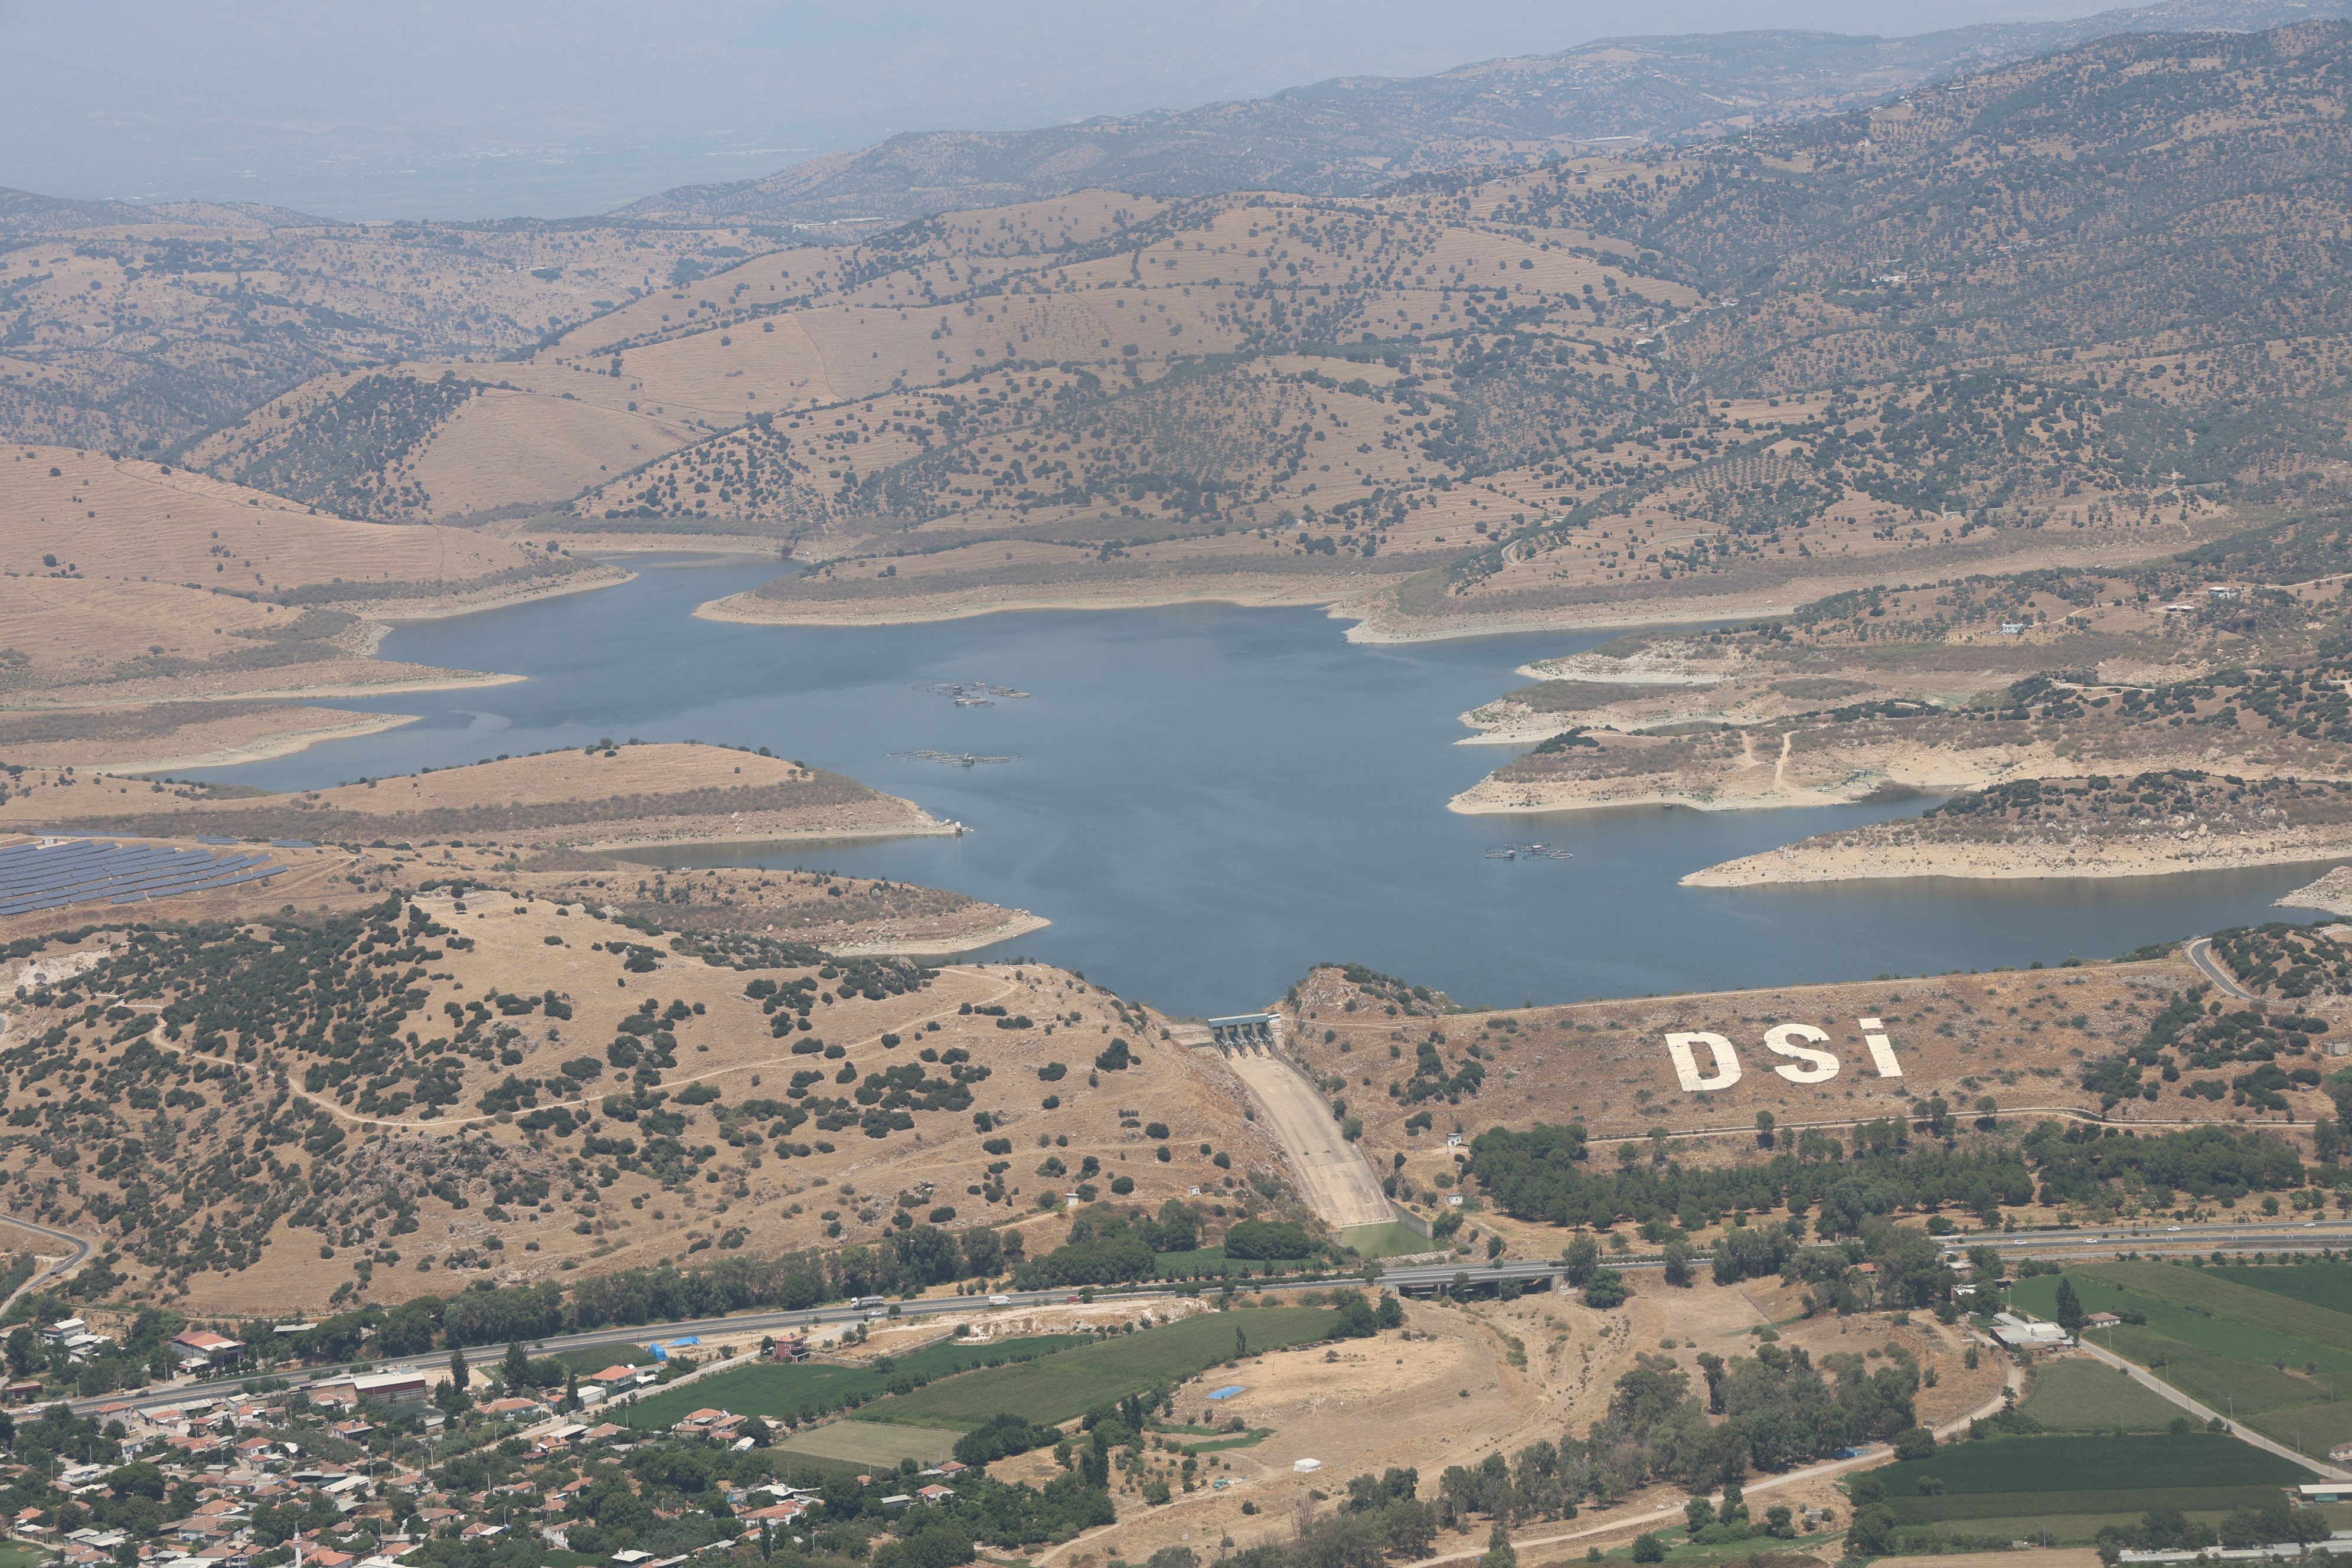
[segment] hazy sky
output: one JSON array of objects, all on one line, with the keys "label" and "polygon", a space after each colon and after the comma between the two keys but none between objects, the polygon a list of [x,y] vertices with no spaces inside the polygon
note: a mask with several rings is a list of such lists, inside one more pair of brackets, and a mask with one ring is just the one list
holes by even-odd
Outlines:
[{"label": "hazy sky", "polygon": [[552,216],[596,212],[672,184],[744,177],[906,130],[1027,128],[1086,117],[1244,98],[1343,74],[1422,75],[1495,56],[1551,52],[1602,36],[1782,26],[1906,34],[1982,21],[2050,19],[2108,9],[2116,0],[1194,0],[1180,5],[1071,0],[723,0],[719,5],[601,0],[218,0],[194,5],[119,0],[0,0],[0,58],[12,61],[0,101],[0,184],[61,196],[266,200],[339,217]]}]

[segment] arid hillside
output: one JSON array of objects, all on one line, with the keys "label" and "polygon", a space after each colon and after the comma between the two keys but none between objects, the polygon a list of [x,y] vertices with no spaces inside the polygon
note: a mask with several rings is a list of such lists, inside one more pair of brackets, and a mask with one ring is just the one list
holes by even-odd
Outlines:
[{"label": "arid hillside", "polygon": [[[1061,1208],[1066,1187],[1156,1203],[1195,1188],[1282,1189],[1279,1151],[1250,1125],[1215,1059],[1154,1041],[1141,1015],[1069,975],[1040,969],[927,967],[907,959],[829,959],[809,944],[761,938],[715,943],[646,936],[583,902],[519,897],[496,877],[458,875],[341,913],[287,913],[231,924],[72,932],[63,952],[98,956],[64,984],[29,986],[11,1006],[11,1146],[27,1156],[12,1205],[105,1240],[110,1291],[208,1310],[270,1311],[449,1291],[446,1276],[517,1283],[721,1254],[885,1240],[912,1217],[958,1237]],[[1133,1047],[1125,1069],[1096,1068],[1117,1037]]]},{"label": "arid hillside", "polygon": [[839,775],[747,749],[691,743],[651,744],[607,742],[581,751],[550,752],[286,795],[22,770],[0,812],[0,826],[58,827],[150,837],[183,837],[206,833],[257,839],[286,837],[340,841],[486,839],[513,850],[642,847],[667,843],[849,838],[953,832],[910,803]]},{"label": "arid hillside", "polygon": [[465,685],[508,679],[494,672],[452,671],[373,658],[387,618],[440,616],[625,580],[619,569],[518,542],[441,527],[361,522],[171,464],[74,448],[7,447],[0,472],[0,743],[12,764],[159,771],[251,760],[401,721],[299,706],[285,700]]},{"label": "arid hillside", "polygon": [[[376,277],[443,328],[242,395],[170,438],[201,471],[347,518],[463,521],[538,545],[761,544],[792,553],[796,574],[719,612],[750,618],[900,619],[1026,604],[1223,598],[1340,605],[1379,637],[1774,613],[1874,583],[2143,561],[2343,500],[2344,329],[2329,247],[2345,223],[2336,88],[2352,26],[2309,19],[2267,32],[2148,33],[2195,19],[2179,7],[2112,19],[2111,34],[2026,59],[1990,36],[1951,59],[2006,59],[1876,107],[1832,111],[1842,44],[1779,37],[1730,55],[1704,43],[1677,69],[1812,72],[1826,100],[1742,139],[1425,171],[1363,188],[1131,195],[1097,184],[779,247],[743,227],[452,229],[449,262],[365,249],[375,238],[269,229],[268,246],[345,246],[279,259],[282,278]],[[23,293],[18,339],[45,343],[150,314],[64,274]],[[504,291],[533,289],[540,330],[496,331],[500,363],[460,331]],[[1578,55],[1585,68],[1645,79],[1659,46]],[[189,288],[155,252],[121,286]],[[1522,91],[1491,71],[1455,84],[1473,99]],[[29,359],[9,384],[63,384]],[[458,266],[505,268],[486,295]]]},{"label": "arid hillside", "polygon": [[[1434,1218],[1454,1208],[1460,1146],[1490,1129],[1573,1128],[1594,1146],[1591,1174],[1654,1161],[1698,1170],[1762,1157],[1758,1149],[1820,1152],[1824,1136],[1853,1146],[2029,1129],[2050,1118],[2092,1117],[2147,1134],[2213,1126],[2292,1137],[2336,1110],[2321,1081],[2341,1065],[2327,1054],[2352,1022],[2340,986],[2324,997],[2301,989],[2267,1011],[2232,1011],[2189,963],[2169,954],[2137,962],[1461,1013],[1393,978],[1356,967],[1317,970],[1282,1007],[1300,1062],[1400,1200]],[[2307,944],[2271,936],[2263,951],[2281,957]]]},{"label": "arid hillside", "polygon": [[[623,859],[629,847],[739,836],[823,845],[850,836],[946,831],[910,804],[778,758],[720,747],[613,745],[283,796],[12,767],[0,826],[257,854],[273,875],[213,891],[154,895],[131,910],[102,900],[5,917],[8,1146],[36,1155],[14,1203],[112,1243],[90,1286],[248,1310],[435,1291],[434,1268],[524,1280],[591,1264],[610,1269],[753,1245],[766,1252],[886,1237],[910,1208],[950,1232],[1059,1209],[1060,1178],[1156,1200],[1176,1185],[1241,1188],[1251,1206],[1280,1197],[1286,1179],[1215,1061],[1163,1041],[1152,1018],[1068,975],[1027,967],[940,968],[940,954],[1001,942],[1044,922],[953,893],[815,870],[668,873]],[[1016,1122],[1031,1154],[1016,1173],[1001,1141]],[[1166,1149],[1173,1127],[1202,1152]]]},{"label": "arid hillside", "polygon": [[743,226],[568,224],[528,220],[466,225],[338,225],[279,209],[59,202],[0,192],[0,434],[33,443],[176,457],[184,443],[246,416],[310,379],[360,365],[425,358],[488,367],[583,320],[655,289],[782,243]]},{"label": "arid hillside", "polygon": [[1858,37],[1790,30],[1601,39],[1555,55],[1486,60],[1423,79],[1338,79],[1246,100],[1010,133],[906,133],[858,152],[817,158],[760,179],[676,189],[632,205],[621,215],[669,222],[830,220],[883,215],[911,218],[947,207],[1049,198],[1086,184],[1183,196],[1241,189],[1283,189],[1326,195],[1370,194],[1403,176],[1482,165],[1537,164],[1616,140],[1669,143],[1717,138],[1881,101],[1926,82],[2118,33],[2256,29],[2341,12],[2340,6],[2246,0],[2175,0],[2053,22],[1972,26],[1906,37]]}]

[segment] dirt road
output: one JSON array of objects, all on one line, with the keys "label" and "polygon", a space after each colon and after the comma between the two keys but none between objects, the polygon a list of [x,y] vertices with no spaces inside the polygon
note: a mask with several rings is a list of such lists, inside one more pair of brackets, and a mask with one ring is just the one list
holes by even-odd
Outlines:
[{"label": "dirt road", "polygon": [[1326,1101],[1306,1078],[1277,1057],[1245,1048],[1230,1053],[1227,1062],[1248,1088],[1260,1111],[1293,1162],[1304,1197],[1328,1224],[1339,1227],[1389,1223],[1394,1217],[1373,1171],[1358,1148],[1344,1140]]}]

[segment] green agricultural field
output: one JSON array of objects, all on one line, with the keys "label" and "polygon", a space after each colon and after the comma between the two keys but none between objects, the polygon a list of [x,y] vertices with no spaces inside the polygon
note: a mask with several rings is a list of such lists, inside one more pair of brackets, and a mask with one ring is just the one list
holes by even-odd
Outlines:
[{"label": "green agricultural field", "polygon": [[2110,1432],[2119,1427],[2127,1432],[2161,1432],[2184,1414],[2179,1407],[2120,1372],[2085,1357],[2051,1363],[2036,1373],[2033,1390],[2021,1409],[2053,1432]]},{"label": "green agricultural field", "polygon": [[2324,1456],[2334,1447],[2352,1440],[2352,1387],[2346,1388],[2347,1398],[2326,1403],[2291,1405],[2265,1410],[2242,1419],[2248,1426],[2282,1443],[2315,1457]]},{"label": "green agricultural field", "polygon": [[554,1358],[583,1376],[588,1376],[614,1365],[646,1366],[656,1364],[656,1359],[649,1350],[635,1343],[573,1349],[556,1352]]},{"label": "green agricultural field", "polygon": [[2277,1497],[2277,1489],[2309,1479],[2302,1467],[2224,1436],[2200,1432],[2165,1436],[2008,1437],[1948,1445],[1926,1460],[1904,1461],[1868,1473],[1885,1486],[1888,1505],[1903,1525],[2024,1515],[2140,1513],[2158,1506],[2206,1510],[2260,1505]]},{"label": "green agricultural field", "polygon": [[2242,1283],[2230,1276],[2244,1273],[2292,1275],[2306,1271],[2326,1273],[2330,1266],[2254,1270],[2188,1268],[2168,1263],[2131,1262],[2091,1266],[2089,1271],[2132,1292],[2175,1303],[2193,1311],[2239,1322],[2252,1328],[2352,1354],[2352,1313],[2298,1293],[2263,1289]]},{"label": "green agricultural field", "polygon": [[865,1401],[882,1398],[892,1377],[904,1373],[939,1380],[996,1360],[1032,1358],[1092,1343],[1092,1335],[1043,1335],[985,1345],[948,1340],[896,1360],[892,1373],[885,1373],[867,1364],[760,1363],[646,1396],[625,1410],[625,1424],[639,1428],[667,1428],[694,1410],[706,1407],[767,1418],[823,1414],[838,1407],[854,1396]]},{"label": "green agricultural field", "polygon": [[[2315,1456],[2352,1436],[2352,1417],[2334,1394],[2352,1394],[2352,1353],[2337,1347],[2352,1317],[2308,1300],[2301,1293],[2324,1294],[2334,1267],[2310,1266],[2222,1270],[2161,1264],[2092,1264],[2067,1269],[2086,1311],[2139,1312],[2147,1323],[2094,1331],[2094,1342],[2156,1373],[2162,1379],[2209,1406],[2246,1421],[2272,1437]],[[2021,1282],[2012,1294],[2019,1308],[2044,1318],[2053,1316],[2057,1276],[2043,1276]],[[2255,1289],[2222,1274],[2273,1276],[2297,1286],[2297,1292]],[[2293,1277],[2315,1276],[2307,1285]]]},{"label": "green agricultural field", "polygon": [[1969,1533],[1979,1533],[1972,1521],[2011,1517],[2028,1511],[2041,1516],[2124,1513],[2134,1517],[2158,1507],[2177,1507],[2186,1511],[2220,1515],[2238,1507],[2258,1507],[2278,1497],[2277,1487],[2231,1486],[2085,1489],[2056,1491],[1889,1499],[1887,1504],[1899,1524],[1954,1523],[1969,1525]]},{"label": "green agricultural field", "polygon": [[1096,1406],[1159,1386],[1172,1386],[1235,1354],[1235,1331],[1244,1334],[1250,1352],[1266,1351],[1320,1340],[1334,1321],[1328,1310],[1317,1308],[1285,1307],[1202,1314],[1171,1325],[1121,1336],[1017,1366],[1008,1366],[947,1381],[880,1401],[866,1410],[865,1418],[969,1429],[1001,1413],[1013,1413],[1037,1424],[1058,1424]]},{"label": "green agricultural field", "polygon": [[803,1429],[774,1444],[779,1452],[844,1462],[864,1468],[897,1468],[902,1458],[912,1458],[929,1467],[950,1458],[959,1433],[940,1428],[843,1419]]},{"label": "green agricultural field", "polygon": [[1442,1246],[1401,1223],[1349,1227],[1339,1233],[1339,1239],[1343,1246],[1353,1248],[1360,1256],[1368,1258],[1413,1255],[1439,1249]]},{"label": "green agricultural field", "polygon": [[[2087,1312],[2137,1310],[2147,1318],[2147,1328],[2173,1340],[2239,1362],[2262,1364],[2281,1359],[2299,1367],[2306,1359],[2336,1365],[2352,1374],[2352,1355],[2323,1339],[2302,1338],[2277,1325],[2280,1319],[2352,1319],[2285,1298],[2199,1278],[2204,1271],[2167,1265],[2083,1265],[2066,1270]],[[2054,1317],[2058,1276],[2043,1276],[2020,1282],[2011,1294],[2016,1306],[2044,1319]]]},{"label": "green agricultural field", "polygon": [[2290,1265],[2264,1266],[2237,1265],[2210,1267],[2200,1272],[2241,1286],[2293,1299],[2342,1316],[2347,1303],[2352,1303],[2352,1261],[2317,1260]]},{"label": "green agricultural field", "polygon": [[2097,1344],[2150,1370],[2166,1382],[2214,1410],[2242,1417],[2260,1411],[2299,1405],[2312,1399],[2310,1384],[2263,1363],[2252,1363],[2186,1343],[2158,1331],[2127,1327],[2095,1334]]}]

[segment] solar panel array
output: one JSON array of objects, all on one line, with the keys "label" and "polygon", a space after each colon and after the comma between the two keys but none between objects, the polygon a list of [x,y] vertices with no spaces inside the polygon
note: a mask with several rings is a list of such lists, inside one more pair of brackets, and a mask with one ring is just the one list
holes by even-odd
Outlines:
[{"label": "solar panel array", "polygon": [[156,898],[228,887],[273,876],[289,869],[258,854],[218,855],[157,845],[90,839],[71,839],[47,844],[25,844],[0,848],[0,917],[90,902],[133,903]]}]

